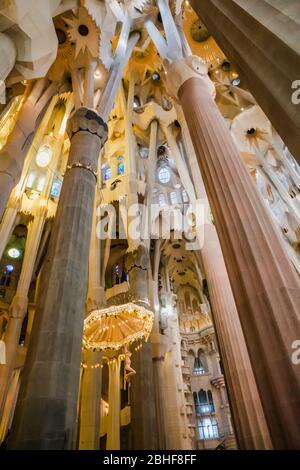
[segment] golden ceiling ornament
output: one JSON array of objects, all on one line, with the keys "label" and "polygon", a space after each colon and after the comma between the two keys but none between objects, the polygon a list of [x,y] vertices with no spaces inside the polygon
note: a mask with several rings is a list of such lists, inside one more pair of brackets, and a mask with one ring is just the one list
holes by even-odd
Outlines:
[{"label": "golden ceiling ornament", "polygon": [[135,48],[133,52],[125,70],[125,76],[128,76],[133,73],[134,77],[135,77],[137,82],[143,82],[146,78],[147,72],[154,72],[162,67],[162,62],[152,41],[150,41],[148,46],[144,49],[139,48]]},{"label": "golden ceiling ornament", "polygon": [[209,39],[210,35],[211,36],[208,30],[200,18],[198,18],[192,23],[190,31],[192,37],[194,41],[199,42],[203,42]]},{"label": "golden ceiling ornament", "polygon": [[75,60],[81,52],[83,54],[87,53],[93,58],[98,58],[100,49],[100,33],[93,19],[89,15],[87,11],[83,6],[78,9],[78,15],[76,16],[74,15],[70,18],[65,17],[64,20],[68,26],[67,32],[70,42],[75,44]]},{"label": "golden ceiling ornament", "polygon": [[140,305],[131,302],[126,304],[111,307],[91,312],[84,322],[83,345],[85,349],[96,350],[118,350],[135,342],[143,340],[147,341],[152,329],[154,318],[153,312]]},{"label": "golden ceiling ornament", "polygon": [[189,9],[185,11],[183,23],[183,29],[193,54],[202,58],[209,67],[209,68],[213,68],[219,65],[225,58],[223,53],[213,38],[209,33],[207,29],[201,19],[199,19],[195,12]]}]

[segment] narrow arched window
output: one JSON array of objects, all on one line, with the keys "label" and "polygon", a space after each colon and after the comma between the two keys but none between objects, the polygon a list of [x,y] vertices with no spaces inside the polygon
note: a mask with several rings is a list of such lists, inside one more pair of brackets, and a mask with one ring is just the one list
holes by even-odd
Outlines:
[{"label": "narrow arched window", "polygon": [[210,390],[207,393],[208,401],[210,409],[210,412],[213,413],[215,411],[213,398],[212,393]]},{"label": "narrow arched window", "polygon": [[164,206],[168,205],[166,203],[166,198],[164,194],[162,193],[160,194],[159,195],[159,204],[160,206]]},{"label": "narrow arched window", "polygon": [[182,197],[183,203],[185,203],[189,202],[189,200],[186,190],[183,190],[182,193]]},{"label": "narrow arched window", "polygon": [[125,167],[124,163],[120,162],[119,164],[118,162],[118,169],[117,171],[118,175],[123,175],[125,172]]},{"label": "narrow arched window", "polygon": [[105,167],[104,171],[103,180],[106,181],[110,179],[111,177],[111,169],[108,165],[107,167]]},{"label": "narrow arched window", "polygon": [[178,200],[177,195],[175,191],[172,191],[170,194],[170,196],[171,204],[174,205],[178,203]]}]

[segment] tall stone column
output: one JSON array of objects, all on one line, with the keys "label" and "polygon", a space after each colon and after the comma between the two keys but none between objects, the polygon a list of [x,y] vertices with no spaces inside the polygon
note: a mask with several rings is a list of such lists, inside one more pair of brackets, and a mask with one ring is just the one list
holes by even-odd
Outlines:
[{"label": "tall stone column", "polygon": [[[143,347],[132,354],[132,366],[136,371],[136,375],[132,378],[131,385],[131,423],[133,446],[133,450],[153,449],[157,449],[157,429],[155,405],[154,384],[152,357],[152,347],[150,342],[143,343]],[[126,260],[126,268],[129,276],[130,294],[130,300],[149,309],[148,292],[148,284],[149,252],[140,245],[136,251],[127,253]]]},{"label": "tall stone column", "polygon": [[268,449],[272,446],[258,391],[238,314],[228,276],[222,252],[216,229],[209,219],[207,197],[195,153],[181,108],[178,112],[186,155],[188,155],[190,171],[197,198],[207,205],[205,212],[205,223],[203,227],[204,232],[203,237],[204,243],[201,250],[202,260],[208,285],[213,319],[225,371],[226,381],[231,399],[231,407],[236,429],[237,438],[241,449]]},{"label": "tall stone column", "polygon": [[1,223],[0,230],[0,259],[2,258],[3,254],[12,232],[16,219],[18,211],[20,207],[20,198],[12,197],[9,201]]},{"label": "tall stone column", "polygon": [[214,216],[221,245],[251,361],[273,443],[276,448],[300,448],[300,381],[299,366],[292,363],[292,345],[296,339],[300,337],[300,284],[295,272],[289,261],[276,229],[263,204],[234,143],[213,98],[213,87],[207,76],[207,68],[200,58],[191,57],[176,61],[168,67],[168,72],[171,76],[184,112]]},{"label": "tall stone column", "polygon": [[166,401],[164,405],[166,416],[169,416],[166,422],[167,450],[191,449],[191,441],[188,436],[188,426],[186,414],[182,412],[185,407],[185,402],[184,385],[181,367],[182,360],[180,346],[180,334],[177,310],[175,309],[172,315],[168,317],[168,328],[167,333],[170,338],[170,350],[165,354],[164,369],[164,390]]},{"label": "tall stone column", "polygon": [[131,387],[131,416],[132,444],[133,450],[154,450],[158,448],[157,439],[156,417],[154,395],[152,356],[152,350],[150,342],[142,344],[144,346],[132,355],[132,364],[137,374],[132,378]]},{"label": "tall stone column", "polygon": [[[164,362],[165,350],[159,355],[157,351],[154,352],[152,360],[153,366],[153,381],[154,387],[155,405],[156,411],[157,433],[157,450],[166,450],[167,446],[166,441],[166,430],[165,423],[166,419],[165,414],[165,410],[164,377]],[[153,345],[160,348],[160,344],[154,344],[151,339],[152,347],[153,352]],[[160,338],[157,339],[160,341]]]},{"label": "tall stone column", "polygon": [[25,248],[25,252],[22,269],[17,288],[16,294],[13,299],[10,309],[10,316],[4,339],[6,347],[6,365],[0,365],[0,419],[3,414],[7,393],[10,383],[18,349],[21,330],[23,322],[27,312],[28,300],[28,293],[32,277],[34,265],[47,213],[47,206],[41,205],[35,212],[34,218],[30,225]]},{"label": "tall stone column", "polygon": [[[83,350],[82,354],[83,362],[86,366],[83,370],[81,377],[81,386],[79,432],[79,449],[94,450],[98,450],[100,443],[100,411],[102,378],[102,369],[99,365],[102,359],[102,354],[98,351]],[[106,307],[106,299],[104,290],[101,284],[101,264],[100,241],[97,236],[96,229],[96,214],[98,197],[98,189],[96,188],[91,240],[90,245],[88,279],[88,291],[86,301],[86,311],[87,315],[94,310],[100,309]]]},{"label": "tall stone column", "polygon": [[74,447],[78,389],[80,373],[84,305],[86,296],[89,252],[98,157],[107,136],[107,126],[96,112],[85,108],[80,108],[70,117],[68,131],[71,141],[70,154],[54,223],[48,252],[41,279],[36,313],[29,352],[9,446],[15,449],[69,449]]},{"label": "tall stone column", "polygon": [[165,407],[166,397],[164,391],[165,387],[164,364],[165,356],[169,346],[169,339],[167,336],[160,334],[158,320],[157,316],[154,321],[153,329],[151,333],[150,340],[152,348],[153,383],[155,407],[156,413],[157,443],[157,449],[162,450],[166,450],[167,446],[166,423],[168,418],[165,412]]},{"label": "tall stone column", "polygon": [[251,2],[245,0],[190,0],[192,6],[206,24],[209,30],[227,56],[238,66],[242,77],[246,82],[249,89],[295,157],[300,163],[300,144],[299,137],[300,119],[299,106],[292,102],[292,94],[297,91],[292,88],[293,82],[300,79],[300,56],[299,52],[300,34],[300,25],[299,4],[294,0],[285,0],[281,2],[273,0],[261,0],[257,2]]},{"label": "tall stone column", "polygon": [[83,369],[81,379],[80,413],[79,447],[80,450],[98,450],[100,441],[100,414],[101,392],[101,385],[102,379],[101,368],[102,352],[85,350],[83,352]]},{"label": "tall stone column", "polygon": [[208,285],[213,318],[225,371],[226,379],[237,435],[240,448],[245,449],[271,449],[272,445],[257,388],[242,329],[227,273],[221,248],[215,228],[212,224],[206,223],[204,229],[204,244],[201,252]]},{"label": "tall stone column", "polygon": [[106,450],[120,450],[120,428],[121,424],[120,419],[121,404],[121,400],[120,377],[120,364],[121,366],[120,356],[116,355],[116,356],[108,360],[109,378],[109,389],[108,398],[109,406],[107,428],[107,441]]}]

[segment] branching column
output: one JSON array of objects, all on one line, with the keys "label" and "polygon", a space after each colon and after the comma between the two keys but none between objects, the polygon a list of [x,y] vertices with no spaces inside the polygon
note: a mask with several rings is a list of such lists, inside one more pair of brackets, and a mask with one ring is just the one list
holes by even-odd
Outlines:
[{"label": "branching column", "polygon": [[10,307],[10,316],[4,339],[6,346],[6,365],[0,365],[0,420],[3,414],[6,398],[10,383],[18,349],[19,342],[22,325],[27,312],[28,300],[28,293],[31,281],[37,253],[47,213],[47,206],[41,205],[36,211],[33,220],[30,225],[25,250],[25,254],[23,262],[22,269],[16,293]]},{"label": "branching column", "polygon": [[168,70],[184,111],[215,220],[225,261],[258,387],[274,446],[278,448],[300,448],[300,380],[299,367],[292,362],[292,345],[300,336],[300,283],[292,266],[289,261],[277,232],[263,204],[234,143],[213,98],[213,87],[207,76],[207,70],[200,58],[190,57],[186,59],[175,61]]},{"label": "branching column", "polygon": [[74,447],[75,435],[74,431],[77,412],[77,400],[80,371],[84,306],[85,302],[88,271],[88,260],[90,243],[98,156],[107,136],[107,126],[96,112],[81,107],[69,120],[68,131],[71,141],[70,155],[53,227],[49,248],[42,275],[30,347],[14,423],[10,447],[21,449],[69,449]]},{"label": "branching column", "polygon": [[12,190],[19,180],[21,176],[25,158],[31,136],[35,128],[36,120],[46,104],[55,93],[57,87],[55,84],[51,84],[44,90],[47,83],[47,79],[42,79],[37,81],[26,101],[25,101],[17,118],[15,126],[12,132],[8,138],[7,142],[0,152],[0,185],[1,189],[0,200],[0,221],[2,217]]}]

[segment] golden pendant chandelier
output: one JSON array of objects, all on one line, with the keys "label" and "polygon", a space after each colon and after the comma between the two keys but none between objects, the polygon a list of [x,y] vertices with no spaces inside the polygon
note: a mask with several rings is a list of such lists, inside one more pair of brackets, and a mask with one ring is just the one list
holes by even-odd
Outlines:
[{"label": "golden pendant chandelier", "polygon": [[137,341],[144,339],[147,341],[151,332],[154,318],[153,312],[142,306],[131,303],[120,305],[94,311],[84,320],[83,344],[85,349],[100,350],[118,350]]}]

